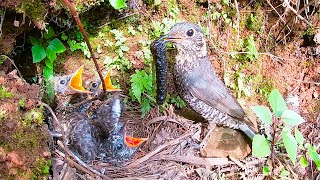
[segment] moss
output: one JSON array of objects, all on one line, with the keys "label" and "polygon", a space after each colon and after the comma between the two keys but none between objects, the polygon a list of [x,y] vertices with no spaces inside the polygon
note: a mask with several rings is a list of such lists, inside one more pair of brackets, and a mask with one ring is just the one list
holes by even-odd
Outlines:
[{"label": "moss", "polygon": [[38,109],[33,109],[30,111],[25,113],[23,120],[24,124],[24,125],[30,127],[34,122],[37,125],[41,125],[43,122],[44,117],[42,111],[43,110],[41,110],[37,108]]},{"label": "moss", "polygon": [[3,85],[2,84],[0,91],[0,100],[4,98],[9,98],[13,97],[13,93],[10,92],[5,89],[7,88]]},{"label": "moss", "polygon": [[254,14],[252,13],[249,15],[246,21],[246,26],[248,29],[260,34],[262,33],[263,17],[264,17],[262,13],[261,13],[258,12]]},{"label": "moss", "polygon": [[47,160],[44,158],[40,158],[38,161],[37,165],[32,173],[32,179],[39,179],[41,177],[46,177],[49,173],[50,168],[51,164],[51,160]]}]

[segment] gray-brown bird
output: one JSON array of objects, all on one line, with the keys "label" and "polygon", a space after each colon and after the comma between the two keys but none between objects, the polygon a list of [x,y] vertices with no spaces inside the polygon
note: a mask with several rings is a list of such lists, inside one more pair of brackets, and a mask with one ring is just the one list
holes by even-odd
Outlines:
[{"label": "gray-brown bird", "polygon": [[244,111],[235,98],[225,85],[219,78],[212,67],[207,51],[207,49],[204,34],[201,28],[197,25],[185,22],[175,24],[171,29],[169,33],[161,38],[162,39],[167,42],[172,42],[176,47],[178,52],[176,56],[176,60],[174,69],[175,81],[179,94],[193,109],[207,120],[212,123],[243,131],[252,140],[256,132],[248,125],[244,122],[245,115]]}]

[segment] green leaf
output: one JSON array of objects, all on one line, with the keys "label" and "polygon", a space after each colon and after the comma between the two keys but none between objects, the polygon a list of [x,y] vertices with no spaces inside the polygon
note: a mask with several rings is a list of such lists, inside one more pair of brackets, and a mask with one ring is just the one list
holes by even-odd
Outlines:
[{"label": "green leaf", "polygon": [[316,148],[311,145],[309,143],[305,145],[308,150],[308,152],[307,153],[310,158],[314,161],[316,165],[318,170],[320,170],[320,157],[318,153],[317,152]]},{"label": "green leaf", "polygon": [[120,46],[120,48],[121,50],[126,52],[129,51],[130,48],[127,46],[124,45]]},{"label": "green leaf", "polygon": [[131,76],[130,83],[131,81],[132,85],[131,89],[133,93],[133,94],[140,104],[141,102],[141,95],[143,91],[143,85],[141,80],[141,76],[139,76],[139,72],[141,71],[136,70],[136,73],[132,75]]},{"label": "green leaf", "polygon": [[46,66],[52,70],[53,70],[53,62],[51,61],[47,58],[46,57],[45,62]]},{"label": "green leaf", "polygon": [[29,36],[29,40],[32,45],[40,45],[40,44],[37,38],[33,37],[34,36]]},{"label": "green leaf", "polygon": [[269,156],[271,152],[270,149],[270,145],[267,139],[263,136],[259,134],[254,136],[252,144],[252,155],[256,157],[265,157]]},{"label": "green leaf", "polygon": [[7,59],[8,58],[4,55],[0,55],[0,65],[4,63]]},{"label": "green leaf", "polygon": [[308,166],[308,162],[305,157],[301,157],[299,162],[302,167],[305,168]]},{"label": "green leaf", "polygon": [[53,29],[50,25],[47,32],[44,32],[44,38],[47,39],[48,39],[54,36],[55,34]]},{"label": "green leaf", "polygon": [[124,0],[109,0],[109,1],[111,5],[114,9],[118,10],[122,8],[125,8],[126,6],[126,4]]},{"label": "green leaf", "polygon": [[300,124],[306,121],[297,113],[291,110],[286,110],[282,113],[281,118],[282,119],[283,119],[286,125],[290,125],[295,126]]},{"label": "green leaf", "polygon": [[49,60],[53,63],[57,56],[56,55],[55,47],[51,45],[49,45],[46,50],[46,53]]},{"label": "green leaf", "polygon": [[286,177],[290,175],[290,172],[284,169],[282,169],[280,174],[281,180],[286,180],[287,178]]},{"label": "green leaf", "polygon": [[47,66],[45,66],[43,70],[43,74],[46,81],[47,81],[53,77],[53,70],[51,69]]},{"label": "green leaf", "polygon": [[157,6],[161,4],[162,0],[154,0],[154,5]]},{"label": "green leaf", "polygon": [[297,141],[298,145],[299,143],[299,148],[304,149],[303,146],[303,142],[304,144],[305,139],[300,131],[296,128],[295,129],[295,137]]},{"label": "green leaf", "polygon": [[284,143],[284,145],[289,157],[293,164],[297,163],[296,162],[297,152],[297,142],[293,135],[291,133],[289,128],[288,127],[284,127],[281,134],[282,134],[282,138]]},{"label": "green leaf", "polygon": [[287,107],[285,102],[279,91],[280,90],[274,89],[273,89],[269,96],[268,101],[269,99],[269,103],[273,111],[277,117],[280,117],[285,110],[287,110]]},{"label": "green leaf", "polygon": [[272,114],[268,107],[262,106],[255,106],[251,107],[251,108],[259,119],[264,123],[268,125],[271,125],[272,123]]},{"label": "green leaf", "polygon": [[52,50],[53,50],[57,53],[63,53],[66,49],[66,48],[63,44],[59,39],[56,38],[54,39],[53,40],[49,42],[49,46],[47,47],[52,46]]},{"label": "green leaf", "polygon": [[262,170],[263,171],[263,175],[267,175],[271,172],[270,171],[268,166],[264,166]]},{"label": "green leaf", "polygon": [[54,76],[50,75],[50,73],[48,73],[49,75],[48,79],[45,79],[46,85],[46,92],[48,99],[49,102],[52,103],[53,103],[54,99],[54,84],[52,79],[53,77]]},{"label": "green leaf", "polygon": [[68,39],[68,35],[67,37],[64,32],[63,32],[61,36],[61,39],[65,41]]},{"label": "green leaf", "polygon": [[142,117],[145,117],[150,111],[151,107],[149,99],[145,98],[142,98],[141,107]]},{"label": "green leaf", "polygon": [[38,45],[33,45],[31,51],[32,49],[33,63],[37,63],[42,61],[46,56],[46,52],[44,48],[42,46]]}]

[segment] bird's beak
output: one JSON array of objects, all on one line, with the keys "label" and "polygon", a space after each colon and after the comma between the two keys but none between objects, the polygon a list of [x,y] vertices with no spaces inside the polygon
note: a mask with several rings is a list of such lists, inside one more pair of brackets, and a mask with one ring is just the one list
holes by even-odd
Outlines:
[{"label": "bird's beak", "polygon": [[77,71],[73,74],[69,83],[69,87],[73,90],[80,93],[90,93],[92,92],[88,91],[83,87],[82,82],[82,74],[84,66],[83,64]]},{"label": "bird's beak", "polygon": [[128,147],[134,149],[132,148],[137,148],[141,146],[143,143],[144,142],[148,140],[147,138],[139,138],[128,136],[126,133],[126,127],[127,123],[124,123],[124,124],[120,131],[122,131],[120,132],[124,135],[124,139],[125,143]]},{"label": "bird's beak", "polygon": [[137,147],[141,146],[142,143],[148,140],[147,138],[137,138],[126,135],[125,136],[125,143],[128,147],[133,148],[139,148]]},{"label": "bird's beak", "polygon": [[170,34],[165,35],[161,37],[160,37],[158,41],[164,40],[162,41],[166,42],[178,42],[183,38],[177,35],[178,34],[174,34],[168,33]]},{"label": "bird's beak", "polygon": [[[110,92],[117,91],[121,91],[121,89],[118,89],[113,86],[111,80],[111,70],[109,70],[107,74],[104,78],[104,82],[103,83],[105,84],[106,88],[106,90]],[[100,89],[104,89],[102,87],[102,83],[100,86]]]}]

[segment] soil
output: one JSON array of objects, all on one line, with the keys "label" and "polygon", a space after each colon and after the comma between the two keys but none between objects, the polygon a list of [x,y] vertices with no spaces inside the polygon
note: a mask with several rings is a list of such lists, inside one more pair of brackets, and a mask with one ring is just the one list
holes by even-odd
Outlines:
[{"label": "soil", "polygon": [[[304,134],[308,141],[316,145],[320,143],[320,96],[320,45],[314,42],[313,38],[320,23],[318,6],[313,14],[302,13],[303,17],[313,24],[313,28],[308,27],[305,23],[297,18],[289,22],[289,20],[296,15],[286,12],[279,1],[271,2],[288,24],[289,29],[285,28],[279,17],[267,3],[262,4],[257,3],[250,6],[248,1],[239,1],[239,9],[240,17],[239,32],[226,24],[226,20],[221,17],[216,20],[210,19],[208,13],[209,6],[213,7],[210,12],[224,12],[228,14],[235,14],[234,4],[232,10],[224,5],[220,9],[213,5],[206,2],[181,0],[177,1],[163,0],[159,6],[148,5],[141,1],[136,1],[140,6],[136,9],[130,9],[112,14],[106,9],[100,8],[87,8],[88,12],[82,14],[81,18],[88,21],[93,28],[87,28],[95,49],[98,44],[102,44],[102,53],[98,54],[100,68],[105,74],[104,60],[105,56],[113,56],[117,53],[103,45],[104,41],[96,37],[99,32],[107,33],[106,38],[114,39],[108,30],[122,27],[143,25],[143,31],[134,36],[126,35],[126,45],[131,49],[124,54],[133,64],[132,68],[125,72],[113,70],[114,81],[122,87],[124,94],[128,94],[130,86],[130,75],[137,69],[148,68],[141,56],[141,46],[138,42],[142,40],[153,40],[157,38],[147,33],[154,30],[151,24],[152,21],[161,22],[164,17],[180,19],[176,21],[189,21],[201,24],[208,33],[206,37],[210,56],[213,66],[223,80],[228,73],[232,83],[237,85],[239,74],[245,74],[244,86],[251,87],[251,95],[247,96],[236,87],[227,84],[230,89],[239,100],[245,110],[250,111],[250,107],[256,105],[264,105],[268,106],[267,95],[273,88],[277,88],[285,98],[292,97],[298,97],[298,106],[291,107],[302,115],[307,122],[299,126],[300,131]],[[7,92],[13,93],[13,97],[5,98],[0,98],[0,168],[0,179],[8,176],[25,178],[46,176],[35,169],[40,164],[44,168],[40,161],[46,162],[50,157],[47,141],[46,128],[34,121],[27,125],[23,122],[26,114],[32,111],[43,112],[38,103],[41,99],[41,89],[42,83],[30,85],[13,73],[8,73],[13,69],[7,60],[0,69],[0,85],[5,87]],[[0,38],[0,54],[5,54],[14,59],[23,76],[30,82],[32,78],[38,75],[37,68],[32,62],[30,51],[16,51],[22,47],[31,49],[27,43],[16,44],[16,40],[25,42],[32,27],[26,24],[20,27],[13,26],[13,22],[17,17],[20,22],[23,16],[12,11],[8,11],[3,24],[3,32]],[[60,75],[70,74],[84,64],[84,81],[86,86],[88,81],[97,78],[93,62],[88,59],[79,51],[73,52],[69,51],[59,56],[55,63],[55,74]],[[229,53],[235,51],[242,52],[247,51],[240,45],[241,41],[252,34],[253,35],[259,52],[259,57],[252,61],[232,58]],[[263,14],[261,26],[261,32],[252,31],[245,25],[250,13],[256,14]],[[169,93],[174,94],[175,88],[173,83],[172,69],[170,69],[168,80],[170,83],[168,87]],[[62,29],[52,17],[50,24],[56,29],[67,33],[76,29]],[[169,68],[172,68],[175,51],[172,47],[168,50]],[[184,113],[186,109],[175,111],[191,119],[199,119],[189,112]],[[172,6],[176,6],[179,10],[178,18],[170,15]],[[0,3],[0,7],[11,8],[13,1],[6,4]],[[237,16],[230,16],[231,22],[236,22]],[[24,144],[25,137],[34,146]],[[33,65],[32,70],[25,68],[28,63]],[[87,1],[91,5],[96,5],[98,1]],[[58,7],[54,14],[58,14],[63,11]],[[22,99],[26,100],[22,108],[19,102]],[[106,29],[96,28],[107,23]],[[158,112],[158,107],[153,107],[151,112]],[[303,171],[302,176],[307,177],[307,172]],[[23,176],[21,171],[28,172]],[[216,0],[214,4],[222,4]],[[68,18],[68,23],[74,20]],[[6,115],[1,115],[2,110]],[[310,167],[308,171],[314,171]],[[32,34],[37,30],[33,29]],[[134,104],[133,109],[138,105]]]}]

